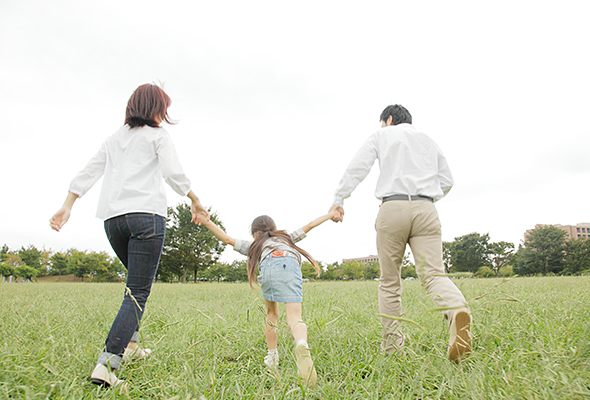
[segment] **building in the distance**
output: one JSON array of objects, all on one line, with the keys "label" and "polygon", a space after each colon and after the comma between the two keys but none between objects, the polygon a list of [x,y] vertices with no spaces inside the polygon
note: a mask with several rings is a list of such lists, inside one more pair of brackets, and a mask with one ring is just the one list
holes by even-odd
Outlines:
[{"label": "building in the distance", "polygon": [[574,226],[572,225],[557,225],[555,226],[567,232],[569,236],[569,238],[573,239],[580,238],[590,238],[590,223],[580,223]]},{"label": "building in the distance", "polygon": [[347,259],[343,259],[343,263],[351,261],[357,261],[365,264],[370,262],[379,261],[379,259],[377,255],[371,255],[364,257]]},{"label": "building in the distance", "polygon": [[[563,230],[568,234],[568,238],[571,239],[586,238],[590,238],[590,223],[579,223],[576,225],[560,225],[558,224],[552,225]],[[544,226],[548,226],[545,224],[537,224],[534,228],[538,228]],[[527,237],[528,231],[525,234],[525,238]]]}]

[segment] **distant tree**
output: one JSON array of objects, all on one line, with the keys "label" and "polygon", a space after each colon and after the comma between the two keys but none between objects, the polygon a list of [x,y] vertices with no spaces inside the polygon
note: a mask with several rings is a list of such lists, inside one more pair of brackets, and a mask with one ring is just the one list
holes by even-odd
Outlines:
[{"label": "distant tree", "polygon": [[302,276],[305,279],[316,279],[318,278],[315,269],[312,264],[307,261],[304,261],[301,266]]},{"label": "distant tree", "polygon": [[359,279],[363,277],[364,264],[360,262],[355,260],[356,261],[348,261],[344,262],[341,266],[344,279]]},{"label": "distant tree", "polygon": [[207,280],[212,281],[218,281],[224,280],[227,272],[228,264],[223,262],[218,261],[211,265],[206,268],[199,270],[199,276]]},{"label": "distant tree", "polygon": [[380,265],[378,261],[373,261],[366,263],[364,267],[363,274],[365,280],[373,280],[379,277],[380,275]]},{"label": "distant tree", "polygon": [[[193,272],[194,281],[196,282],[199,269],[204,269],[214,264],[225,248],[225,244],[216,239],[214,235],[204,226],[197,225],[191,222],[190,204],[182,203],[173,208],[169,207],[168,212],[166,238],[158,272],[159,277],[178,272],[182,272],[182,282],[185,283],[189,271]],[[223,225],[216,214],[211,214],[210,219],[223,229]]]},{"label": "distant tree", "polygon": [[412,278],[418,278],[417,273],[415,265],[411,262],[409,255],[409,253],[406,253],[403,258],[402,260],[401,273],[401,278],[404,279],[411,277]]},{"label": "distant tree", "polygon": [[515,273],[520,275],[539,274],[543,275],[560,273],[564,267],[564,252],[566,232],[558,227],[549,225],[538,227],[528,231],[523,244],[519,249],[514,268]]},{"label": "distant tree", "polygon": [[0,249],[0,263],[4,261],[7,257],[9,253],[9,249],[7,245],[5,243]]},{"label": "distant tree", "polygon": [[443,250],[443,263],[445,270],[446,273],[449,273],[451,270],[452,263],[451,256],[451,250],[454,242],[442,242]]},{"label": "distant tree", "polygon": [[15,268],[15,275],[22,278],[26,281],[30,281],[39,274],[38,270],[32,267],[26,265],[22,265]]},{"label": "distant tree", "polygon": [[50,275],[63,275],[67,274],[68,264],[68,257],[65,253],[57,252],[50,257],[51,267],[50,271]]},{"label": "distant tree", "polygon": [[47,263],[46,254],[42,251],[38,249],[33,245],[29,245],[26,249],[22,246],[18,253],[22,261],[27,265],[34,268],[38,270],[38,275],[42,276],[46,275],[47,271]]},{"label": "distant tree", "polygon": [[68,252],[68,272],[79,278],[84,282],[84,276],[90,273],[89,264],[86,260],[86,252],[79,251],[75,249],[69,249]]},{"label": "distant tree", "polygon": [[499,274],[499,270],[505,265],[512,264],[513,260],[514,252],[515,247],[513,243],[502,241],[498,242],[488,244],[488,251],[491,262],[491,265],[494,272],[497,276]]},{"label": "distant tree", "polygon": [[226,270],[226,280],[232,282],[248,282],[247,265],[247,260],[241,260],[239,261],[234,261],[230,264],[228,266]]},{"label": "distant tree", "polygon": [[110,282],[114,281],[118,278],[118,274],[111,268],[112,264],[111,263],[110,256],[105,252],[95,253],[97,252],[92,252],[83,257],[83,262],[85,265],[85,269],[88,274],[92,275],[94,280],[101,282]]},{"label": "distant tree", "polygon": [[9,253],[4,260],[4,264],[8,265],[14,268],[24,265],[26,264],[23,262],[18,254],[13,254]]},{"label": "distant tree", "polygon": [[342,279],[343,274],[342,269],[338,262],[335,262],[335,263],[327,265],[327,266],[322,273],[321,278],[321,279],[328,280],[338,280]]},{"label": "distant tree", "polygon": [[564,267],[561,273],[574,275],[586,270],[590,269],[590,239],[586,238],[581,238],[577,239],[570,239],[565,242],[564,252],[565,254]]},{"label": "distant tree", "polygon": [[0,263],[0,275],[1,275],[6,279],[7,279],[11,276],[15,275],[14,268],[11,266],[6,264]]},{"label": "distant tree", "polygon": [[481,266],[490,266],[488,246],[489,240],[489,234],[481,235],[478,233],[472,233],[459,237],[457,237],[450,248],[450,254],[452,269],[455,272],[471,272],[475,273]]},{"label": "distant tree", "polygon": [[474,274],[478,277],[483,278],[487,278],[495,276],[495,274],[493,270],[489,267],[487,266],[483,266],[478,269],[478,271]]},{"label": "distant tree", "polygon": [[506,278],[506,277],[514,276],[513,267],[512,265],[503,265],[499,270],[499,275]]}]

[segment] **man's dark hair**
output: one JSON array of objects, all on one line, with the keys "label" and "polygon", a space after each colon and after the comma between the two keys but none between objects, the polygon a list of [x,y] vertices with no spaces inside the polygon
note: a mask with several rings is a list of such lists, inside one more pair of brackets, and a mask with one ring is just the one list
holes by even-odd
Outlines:
[{"label": "man's dark hair", "polygon": [[383,111],[380,116],[380,121],[386,122],[391,115],[392,118],[392,125],[397,125],[402,123],[406,123],[411,124],[412,122],[412,117],[408,110],[404,107],[396,104],[397,105],[390,105],[386,107]]}]

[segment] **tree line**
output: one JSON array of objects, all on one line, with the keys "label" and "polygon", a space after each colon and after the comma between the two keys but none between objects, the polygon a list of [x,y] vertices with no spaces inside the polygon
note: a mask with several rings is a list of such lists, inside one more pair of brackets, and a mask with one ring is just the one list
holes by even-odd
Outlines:
[{"label": "tree line", "polygon": [[590,239],[584,238],[567,238],[567,232],[555,226],[548,225],[535,228],[526,232],[524,241],[515,249],[514,244],[507,242],[490,242],[489,234],[473,233],[455,238],[454,242],[443,242],[443,258],[447,272],[469,272],[481,277],[517,275],[521,276],[544,275],[571,275],[590,274]]},{"label": "tree line", "polygon": [[[472,233],[454,238],[453,242],[443,242],[443,261],[447,273],[469,273],[480,277],[546,275],[562,274],[571,275],[590,273],[590,239],[566,239],[566,232],[554,226],[541,226],[526,232],[524,241],[516,249],[514,244],[509,242],[491,242],[488,234]],[[156,279],[163,282],[212,281],[238,282],[247,281],[246,260],[227,263],[218,261],[225,247],[207,228],[191,223],[190,205],[182,203],[168,209],[166,237]],[[10,250],[5,244],[0,250],[0,273],[6,281],[10,276],[30,280],[43,276],[72,274],[84,281],[109,282],[125,280],[126,270],[118,258],[110,256],[105,252],[80,251],[74,248],[58,252],[37,248],[33,245],[17,250]],[[322,270],[319,278],[310,262],[302,263],[303,279],[337,280],[376,279],[380,274],[379,262],[362,263],[354,260],[341,263],[326,264],[320,262]],[[416,268],[406,253],[403,260],[401,274],[403,279],[417,277]],[[216,213],[211,213],[210,218],[224,230],[223,224]]]},{"label": "tree line", "polygon": [[38,249],[32,245],[16,250],[10,250],[5,243],[0,250],[0,273],[5,281],[14,278],[21,278],[25,281],[30,281],[37,277],[66,275],[71,274],[84,281],[84,279],[102,282],[111,282],[124,279],[126,270],[118,258],[112,257],[105,252],[95,253],[97,252],[80,251],[74,248],[59,252],[43,249]]}]

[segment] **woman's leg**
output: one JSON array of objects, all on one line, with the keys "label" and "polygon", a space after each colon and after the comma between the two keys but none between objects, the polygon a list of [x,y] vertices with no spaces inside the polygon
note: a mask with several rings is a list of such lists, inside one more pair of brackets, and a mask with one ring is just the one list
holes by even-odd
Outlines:
[{"label": "woman's leg", "polygon": [[120,243],[128,239],[127,252],[127,286],[122,304],[109,333],[105,345],[105,350],[99,357],[98,363],[108,365],[117,370],[121,363],[124,350],[137,330],[139,326],[157,269],[165,234],[165,219],[161,216],[146,214],[128,214],[112,220],[107,234],[114,248],[121,247]]}]

